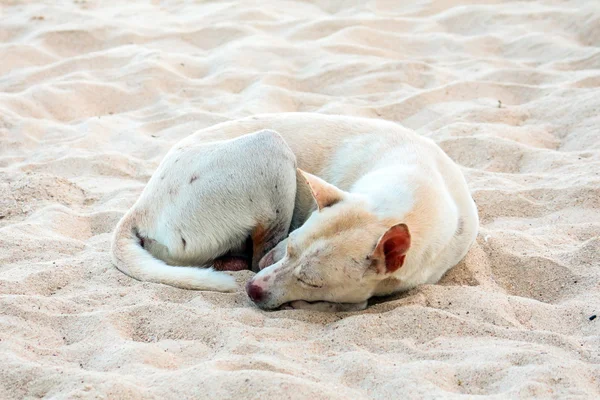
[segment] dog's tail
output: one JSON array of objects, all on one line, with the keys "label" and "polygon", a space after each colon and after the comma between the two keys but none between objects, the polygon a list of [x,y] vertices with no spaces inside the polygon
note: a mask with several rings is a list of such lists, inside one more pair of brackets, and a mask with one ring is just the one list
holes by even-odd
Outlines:
[{"label": "dog's tail", "polygon": [[143,246],[143,238],[139,237],[135,224],[135,216],[129,211],[118,224],[113,238],[111,252],[113,262],[118,269],[127,275],[138,280],[165,284],[179,288],[199,290],[209,290],[225,292],[234,290],[237,286],[234,278],[224,273],[216,271],[211,268],[202,268],[179,266],[171,266],[151,255]]}]

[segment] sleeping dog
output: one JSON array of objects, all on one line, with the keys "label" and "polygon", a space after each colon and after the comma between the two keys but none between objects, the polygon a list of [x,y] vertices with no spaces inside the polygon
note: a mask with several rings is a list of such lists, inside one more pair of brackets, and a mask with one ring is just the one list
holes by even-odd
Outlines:
[{"label": "sleeping dog", "polygon": [[[177,170],[172,165],[178,153],[185,154],[188,160],[202,159],[203,143],[223,142],[267,129],[277,132],[285,141],[295,156],[299,169],[295,177],[290,170],[280,184],[287,188],[296,184],[295,204],[290,190],[285,196],[288,201],[288,219],[292,214],[292,233],[271,250],[266,250],[285,237],[285,221],[254,218],[226,245],[203,253],[206,261],[241,244],[249,231],[252,238],[267,225],[270,239],[255,254],[261,269],[246,285],[248,296],[259,308],[272,309],[287,306],[325,311],[344,311],[365,309],[368,298],[407,290],[420,284],[437,282],[446,271],[458,263],[466,254],[476,237],[478,228],[477,210],[461,170],[434,142],[396,124],[379,120],[305,113],[286,113],[261,115],[223,123],[202,130],[175,145],[161,170],[188,171],[186,177],[174,180],[180,187],[200,165]],[[153,213],[148,218],[139,206],[133,217],[125,217],[118,227],[113,255],[121,269],[139,278],[192,288],[230,289],[229,280],[223,285],[203,284],[199,274],[192,276],[185,267],[158,266],[142,248],[148,242],[150,252],[172,264],[187,265],[193,260],[184,255],[186,247],[178,225],[171,222],[171,212]],[[210,222],[220,224],[225,237],[232,224],[243,215],[243,210],[233,218],[222,220],[230,208],[215,195]],[[185,208],[193,201],[192,192],[186,191],[188,200],[178,208],[177,222],[206,210]],[[154,185],[145,191],[147,199],[142,202],[148,210],[154,191],[163,202],[170,197]],[[214,229],[213,225],[189,225],[184,235],[202,237],[205,229]],[[272,206],[275,193],[267,192],[261,199]],[[249,202],[243,205],[249,215],[257,215]],[[179,255],[178,259],[168,259],[169,252]],[[245,189],[236,191],[236,195],[243,196]],[[233,172],[241,167],[229,164]],[[139,265],[153,265],[144,269]]]}]

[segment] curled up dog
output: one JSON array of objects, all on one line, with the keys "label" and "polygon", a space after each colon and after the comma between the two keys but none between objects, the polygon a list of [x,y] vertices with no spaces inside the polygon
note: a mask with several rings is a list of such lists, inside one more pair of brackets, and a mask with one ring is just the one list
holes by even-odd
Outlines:
[{"label": "curled up dog", "polygon": [[[154,175],[138,201],[117,227],[113,248],[113,257],[119,269],[137,278],[186,288],[228,290],[234,288],[231,277],[209,270],[191,269],[182,265],[207,265],[233,249],[240,248],[250,238],[253,242],[253,265],[261,269],[246,285],[247,295],[258,307],[268,310],[283,307],[302,308],[325,311],[364,310],[369,298],[407,290],[424,283],[435,283],[465,256],[476,237],[479,223],[476,207],[460,168],[432,141],[394,123],[379,120],[305,113],[260,115],[220,124],[202,130],[176,144]],[[235,155],[220,164],[213,158],[207,165],[203,160],[211,160],[211,146],[239,144],[235,151],[247,155],[242,140],[267,129],[273,139],[284,141],[291,151],[279,159],[286,160],[276,187],[269,178],[247,183],[257,176],[252,166],[241,163]],[[213,188],[205,192],[190,188],[195,173],[212,170],[200,187]],[[225,176],[233,177],[233,182],[247,182],[239,187],[232,183],[225,192],[220,189]],[[183,200],[177,202],[169,190],[183,190]],[[255,151],[249,159],[271,158],[263,151]],[[160,184],[159,178],[172,181],[174,186]],[[251,170],[242,180],[239,172]],[[251,191],[253,202],[244,200]],[[292,167],[294,155],[299,171]],[[178,159],[183,168],[174,167]],[[291,234],[286,238],[291,221]]]}]

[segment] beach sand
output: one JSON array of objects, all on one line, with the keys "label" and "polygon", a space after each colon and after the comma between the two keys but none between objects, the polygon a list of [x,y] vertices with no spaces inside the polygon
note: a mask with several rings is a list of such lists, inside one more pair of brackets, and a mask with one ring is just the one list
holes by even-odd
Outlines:
[{"label": "beach sand", "polygon": [[[596,1],[357,1],[132,2],[83,0],[34,2],[4,0],[0,7],[0,398],[107,399],[317,399],[470,398],[479,394],[499,398],[598,398],[600,394],[600,317],[600,275],[600,3]],[[295,310],[263,312],[251,304],[241,286],[253,273],[235,273],[241,289],[229,294],[190,291],[135,281],[112,267],[109,252],[111,234],[118,220],[134,202],[164,155],[175,142],[211,124],[257,113],[298,111],[373,117],[395,121],[435,140],[463,169],[480,212],[481,227],[477,242],[465,259],[436,285],[428,285],[374,304],[364,312],[332,314]]]}]

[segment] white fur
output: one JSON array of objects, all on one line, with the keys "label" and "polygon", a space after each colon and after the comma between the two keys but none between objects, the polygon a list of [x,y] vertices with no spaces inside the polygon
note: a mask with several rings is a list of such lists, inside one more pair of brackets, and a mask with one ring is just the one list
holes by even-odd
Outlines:
[{"label": "white fur", "polygon": [[[295,231],[265,256],[261,266],[267,266],[250,281],[247,287],[257,287],[269,295],[257,305],[269,309],[288,303],[301,308],[311,303],[310,309],[334,311],[365,308],[368,298],[409,289],[420,284],[437,282],[444,273],[463,258],[476,237],[478,226],[477,210],[460,169],[434,142],[396,124],[379,120],[305,113],[260,115],[220,124],[205,129],[183,140],[174,147],[171,153],[183,152],[194,156],[203,143],[231,139],[264,129],[272,129],[283,137],[296,157],[298,167],[327,181],[340,192],[340,202],[313,213],[314,203],[307,185],[298,185],[292,225]],[[411,244],[402,267],[394,273],[380,274],[370,267],[367,258],[388,228],[397,223],[407,224],[411,235]],[[173,222],[190,215],[186,203],[177,208],[180,214],[166,215],[161,219],[167,230],[159,232],[153,223],[142,224],[151,238],[153,234],[163,237],[170,251],[177,252],[180,239]],[[244,221],[246,204],[233,206],[236,221]],[[216,200],[211,213],[221,218],[225,215],[222,204]],[[340,231],[333,235],[325,234],[328,228],[340,225]],[[224,244],[220,250],[237,245],[234,240]],[[197,227],[189,227],[186,233],[203,232]],[[212,256],[219,252],[211,248],[203,250]],[[314,281],[321,285],[309,285],[301,279]],[[180,259],[189,261],[184,254],[177,253]],[[228,234],[216,231],[215,238]],[[157,247],[154,254],[161,254],[161,248]],[[154,214],[150,221],[160,220]],[[163,193],[158,199],[168,198]]]}]

